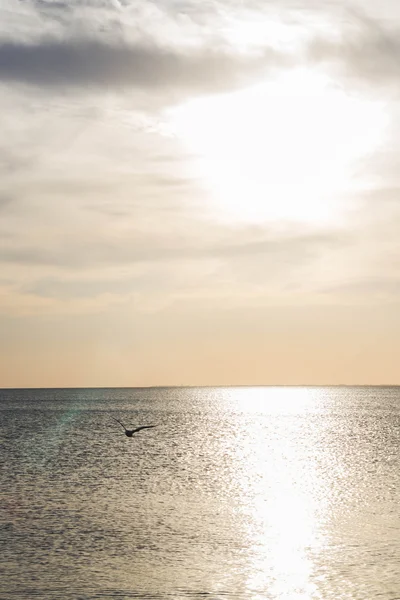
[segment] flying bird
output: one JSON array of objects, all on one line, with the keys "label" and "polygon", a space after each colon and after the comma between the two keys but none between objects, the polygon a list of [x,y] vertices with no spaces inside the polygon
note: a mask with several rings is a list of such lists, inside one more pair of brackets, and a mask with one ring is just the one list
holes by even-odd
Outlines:
[{"label": "flying bird", "polygon": [[117,419],[113,417],[112,417],[114,420],[122,426],[125,432],[126,436],[131,437],[133,436],[133,434],[143,429],[146,429],[156,427],[156,425],[148,425],[140,426],[134,429],[128,429],[124,426],[122,422],[121,422]]}]

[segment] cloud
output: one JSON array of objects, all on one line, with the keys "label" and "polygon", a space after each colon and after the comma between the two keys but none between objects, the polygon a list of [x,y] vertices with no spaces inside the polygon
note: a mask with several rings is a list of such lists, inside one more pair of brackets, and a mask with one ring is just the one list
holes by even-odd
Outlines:
[{"label": "cloud", "polygon": [[0,315],[18,316],[29,315],[82,314],[94,314],[99,312],[103,312],[112,306],[119,306],[127,303],[135,297],[107,292],[98,294],[89,298],[85,297],[81,295],[73,298],[65,297],[55,299],[52,295],[39,294],[25,290],[20,291],[14,286],[0,286]]},{"label": "cloud", "polygon": [[398,29],[389,28],[376,19],[370,18],[363,12],[347,9],[346,13],[349,18],[349,23],[343,27],[341,33],[333,38],[328,37],[322,38],[317,36],[310,42],[306,57],[313,62],[334,67],[338,73],[350,78],[354,82],[362,83],[374,86],[394,86],[398,89],[400,70],[400,37]]},{"label": "cloud", "polygon": [[13,198],[13,197],[7,194],[1,194],[0,192],[0,212],[9,208],[12,204],[14,199]]},{"label": "cloud", "polygon": [[250,240],[250,233],[244,229],[240,234],[221,235],[221,239],[210,239],[205,232],[193,239],[193,235],[181,235],[177,242],[173,240],[174,235],[163,236],[156,232],[151,235],[138,232],[115,236],[87,237],[64,234],[58,235],[53,239],[42,239],[40,246],[15,244],[3,247],[0,260],[3,264],[8,263],[33,266],[38,265],[66,267],[74,267],[80,269],[101,266],[159,262],[181,262],[208,259],[233,259],[240,257],[270,256],[273,262],[297,262],[311,253],[316,252],[323,246],[343,244],[343,238],[339,238],[335,232],[327,233],[300,233],[278,237],[273,235]]},{"label": "cloud", "polygon": [[117,235],[115,231],[70,235],[61,231],[53,235],[33,236],[3,239],[0,260],[2,273],[10,279],[4,280],[0,312],[7,314],[59,314],[88,312],[92,301],[94,311],[108,311],[110,306],[120,303],[133,306],[135,311],[158,310],[165,306],[178,302],[200,306],[205,302],[214,305],[244,305],[269,303],[286,295],[292,301],[305,292],[302,288],[303,274],[323,255],[327,263],[337,247],[345,243],[344,238],[332,232],[289,229],[283,234],[264,227],[244,227],[232,229],[210,224],[200,227],[198,222],[195,229],[158,232],[133,230]]},{"label": "cloud", "polygon": [[53,20],[58,23],[67,25],[73,13],[73,7],[66,2],[58,1],[38,0],[34,0],[32,4],[36,9],[41,16],[45,19]]},{"label": "cloud", "polygon": [[377,278],[371,277],[364,280],[353,282],[345,282],[335,286],[328,287],[321,292],[328,295],[332,298],[336,294],[343,297],[350,298],[354,298],[358,300],[361,298],[367,298],[370,303],[371,299],[378,301],[397,301],[400,297],[400,279],[395,277],[389,278]]},{"label": "cloud", "polygon": [[[384,204],[377,198],[383,216],[375,215],[375,198],[361,207],[351,233],[339,235],[333,224],[330,232],[299,229],[284,233],[272,224],[257,231],[245,227],[232,230],[210,224],[206,194],[190,170],[189,158],[178,140],[163,136],[157,121],[163,114],[147,114],[156,101],[158,106],[190,96],[233,89],[259,78],[261,73],[303,62],[301,51],[295,58],[270,47],[251,53],[237,53],[226,40],[210,43],[204,25],[204,38],[186,46],[185,34],[175,43],[161,35],[100,37],[89,28],[89,18],[80,29],[65,26],[61,33],[44,26],[39,36],[14,36],[11,41],[0,41],[0,69],[4,138],[0,152],[0,172],[3,176],[0,204],[2,223],[0,263],[16,284],[21,297],[28,296],[26,311],[34,296],[58,299],[94,298],[114,289],[108,274],[115,269],[120,295],[130,297],[130,293],[156,288],[160,295],[189,294],[190,287],[201,299],[211,294],[236,297],[257,292],[265,299],[271,289],[284,290],[290,301],[299,289],[310,295],[335,285],[340,278],[362,281],[369,262],[370,274],[379,284],[377,259],[369,254],[365,231],[372,240],[374,227],[379,219],[379,235],[387,237],[389,224],[385,216],[394,212],[397,200]],[[378,82],[378,77],[397,79],[388,72],[398,67],[388,59],[398,54],[400,44],[377,25],[354,17],[353,26],[319,39],[311,24],[301,42],[310,52],[305,56],[311,66],[328,63],[355,78]],[[60,17],[60,23],[71,9],[62,2],[49,3],[39,0],[34,4],[39,12]],[[387,63],[385,75],[374,66],[373,58]],[[146,100],[142,113],[137,112],[140,97]],[[140,278],[131,274],[136,269],[144,269]],[[379,248],[379,256],[388,257],[386,248]],[[374,224],[367,223],[367,215],[374,213]],[[396,230],[399,222],[393,217],[390,222]],[[195,279],[199,271],[207,275]]]},{"label": "cloud", "polygon": [[222,49],[218,50],[177,51],[153,45],[138,44],[134,45],[112,45],[90,40],[72,39],[63,41],[49,40],[27,44],[4,42],[0,44],[0,81],[18,83],[36,86],[77,88],[82,90],[93,87],[103,88],[127,86],[131,86],[155,91],[170,88],[200,92],[223,90],[241,85],[250,81],[264,69],[274,67],[283,63],[284,58],[271,49],[266,51],[262,56],[232,54]]}]

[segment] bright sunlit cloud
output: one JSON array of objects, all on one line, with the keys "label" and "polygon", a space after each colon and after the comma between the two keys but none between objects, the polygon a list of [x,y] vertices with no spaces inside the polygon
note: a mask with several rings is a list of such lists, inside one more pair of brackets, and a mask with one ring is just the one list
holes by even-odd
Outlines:
[{"label": "bright sunlit cloud", "polygon": [[266,42],[275,49],[281,49],[286,50],[296,48],[300,48],[302,40],[304,36],[304,29],[293,23],[288,23],[278,17],[277,13],[269,15],[269,19],[259,19],[259,13],[250,10],[241,12],[240,15],[225,15],[225,24],[222,29],[225,39],[238,51],[242,51],[246,52],[265,47]]},{"label": "bright sunlit cloud", "polygon": [[193,100],[169,112],[173,129],[186,147],[196,158],[192,163],[193,172],[207,189],[213,209],[223,217],[245,222],[281,219],[312,222],[336,219],[341,209],[337,194],[352,187],[352,172],[358,161],[377,148],[384,138],[387,117],[383,103],[357,97],[334,85],[328,77],[309,70],[299,69],[240,92]]}]

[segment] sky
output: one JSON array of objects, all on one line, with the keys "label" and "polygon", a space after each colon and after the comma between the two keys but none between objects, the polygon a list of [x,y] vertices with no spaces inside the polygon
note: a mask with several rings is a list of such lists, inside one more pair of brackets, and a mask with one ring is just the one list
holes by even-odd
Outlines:
[{"label": "sky", "polygon": [[201,385],[400,384],[397,358],[400,354],[400,6],[396,0],[332,2],[308,0],[247,0],[157,0],[2,0],[0,16],[0,387],[49,387]]}]

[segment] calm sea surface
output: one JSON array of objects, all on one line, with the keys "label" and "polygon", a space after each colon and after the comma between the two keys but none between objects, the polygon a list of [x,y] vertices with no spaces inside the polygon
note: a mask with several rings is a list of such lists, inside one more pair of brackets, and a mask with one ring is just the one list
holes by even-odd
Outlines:
[{"label": "calm sea surface", "polygon": [[[209,388],[0,390],[1,447],[0,600],[28,599],[59,600],[119,599],[300,600],[400,600],[400,388],[344,388]],[[157,424],[156,428],[141,431],[128,439],[112,415],[128,425]]]}]

